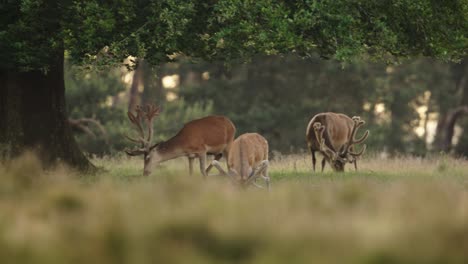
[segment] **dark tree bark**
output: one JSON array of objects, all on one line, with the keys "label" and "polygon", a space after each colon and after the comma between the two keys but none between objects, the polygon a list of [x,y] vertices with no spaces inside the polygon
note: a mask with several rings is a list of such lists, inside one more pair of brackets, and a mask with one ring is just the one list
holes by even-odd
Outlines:
[{"label": "dark tree bark", "polygon": [[141,101],[139,87],[140,89],[140,86],[144,85],[143,74],[143,68],[140,60],[138,60],[137,65],[137,66],[134,71],[131,87],[129,92],[129,96],[128,111],[133,112],[136,108],[136,106],[140,104]]},{"label": "dark tree bark", "polygon": [[405,121],[404,118],[408,110],[405,106],[406,101],[401,95],[400,90],[392,90],[394,100],[391,102],[389,107],[391,112],[391,120],[390,131],[388,135],[387,141],[389,144],[389,150],[391,154],[395,154],[399,152],[405,152],[405,146],[401,136],[404,134],[402,130],[402,126]]},{"label": "dark tree bark", "polygon": [[150,104],[163,105],[165,101],[166,97],[163,85],[162,83],[163,71],[162,67],[152,67],[146,63],[143,59],[140,65],[143,71],[144,89],[142,96],[142,104]]},{"label": "dark tree bark", "polygon": [[448,113],[444,113],[440,112],[439,117],[437,123],[434,141],[433,145],[434,145],[436,150],[441,151],[446,151],[443,146],[444,145],[444,141],[446,129],[447,120],[448,116]]},{"label": "dark tree bark", "polygon": [[46,73],[42,71],[19,72],[4,70],[0,72],[0,158],[7,159],[17,156],[28,150],[35,151],[42,160],[45,167],[53,165],[58,161],[63,162],[75,168],[86,170],[94,168],[77,146],[68,123],[65,111],[65,96],[63,62],[63,49],[57,55],[53,64]]},{"label": "dark tree bark", "polygon": [[444,139],[442,143],[442,150],[446,151],[450,151],[452,146],[452,139],[454,135],[455,127],[455,125],[458,119],[464,115],[468,115],[468,106],[462,106],[453,110],[448,114],[445,131],[445,135]]},{"label": "dark tree bark", "polygon": [[460,96],[461,100],[459,106],[452,109],[446,114],[441,114],[437,125],[436,134],[436,142],[437,149],[441,151],[448,152],[452,149],[452,139],[454,135],[455,126],[458,120],[463,116],[468,114],[468,59],[464,59],[460,64],[453,64],[451,69],[454,81],[456,86],[456,90]]}]

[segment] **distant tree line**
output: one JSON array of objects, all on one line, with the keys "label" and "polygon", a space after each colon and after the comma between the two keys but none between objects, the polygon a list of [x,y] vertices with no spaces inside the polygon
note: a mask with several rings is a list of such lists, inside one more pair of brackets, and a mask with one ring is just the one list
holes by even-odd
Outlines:
[{"label": "distant tree line", "polygon": [[[155,68],[143,63],[137,68],[132,83],[122,103],[113,106],[102,104],[119,86],[115,84],[116,75],[104,77],[109,80],[107,86],[102,81],[96,81],[98,86],[88,90],[83,85],[99,77],[94,76],[86,81],[70,80],[68,102],[72,116],[97,116],[111,131],[111,149],[120,150],[127,144],[120,135],[129,128],[125,113],[132,103],[156,102],[163,107],[161,119],[166,121],[156,121],[155,134],[161,140],[175,133],[188,120],[212,113],[226,115],[234,121],[240,134],[246,132],[259,132],[269,140],[272,149],[284,152],[296,152],[305,149],[305,129],[310,118],[317,113],[328,111],[342,112],[351,116],[359,115],[366,120],[372,134],[367,141],[370,150],[423,155],[429,152],[445,151],[468,155],[468,137],[465,132],[460,135],[454,131],[468,131],[468,119],[464,109],[468,95],[468,68],[465,60],[460,63],[451,63],[425,59],[408,60],[398,64],[390,64],[360,61],[346,63],[318,58],[302,59],[291,54],[290,56],[257,56],[248,64],[241,63],[203,62],[194,63],[183,57],[174,62]],[[178,86],[169,91],[178,94],[178,99],[169,102],[165,99],[168,89],[164,89],[161,77],[176,74],[180,80]],[[94,140],[82,134],[79,139],[81,145],[94,145],[92,151],[88,146],[87,151],[102,153],[106,151],[102,142],[89,143]],[[118,114],[102,114],[108,109],[117,109]],[[82,98],[93,98],[87,104]],[[89,105],[101,106],[99,111]],[[81,88],[73,88],[78,81]],[[139,84],[142,89],[133,91]],[[109,89],[105,95],[102,89]],[[104,86],[98,88],[100,82]],[[451,143],[457,138],[456,144]]]},{"label": "distant tree line", "polygon": [[[363,1],[333,0],[314,1],[256,0],[215,0],[199,1],[159,0],[63,1],[41,0],[7,0],[0,3],[0,159],[8,160],[30,149],[35,150],[46,167],[59,161],[84,171],[94,167],[79,149],[72,134],[72,128],[65,101],[64,58],[89,70],[102,70],[111,66],[121,66],[129,55],[143,60],[149,65],[160,66],[167,62],[175,61],[178,55],[184,55],[195,61],[219,61],[232,64],[251,61],[255,66],[257,56],[285,56],[292,54],[305,59],[321,58],[349,61],[369,58],[386,62],[392,62],[421,56],[450,61],[457,61],[467,56],[468,8],[466,0],[435,1],[431,0]],[[290,109],[274,96],[282,96],[289,100],[302,93],[304,98],[316,98],[319,94],[338,110],[346,107],[338,97],[326,97],[317,89],[309,89],[308,85],[317,81],[323,84],[326,79],[310,74],[302,85],[305,89],[289,94],[277,94],[278,83],[287,84],[277,76],[271,76],[258,69],[246,68],[244,77],[239,78],[234,70],[230,80],[225,83],[227,89],[237,89],[236,82],[244,88],[243,92],[231,93],[233,99],[225,104],[224,112],[237,96],[249,97],[246,103],[239,103],[258,127],[263,127],[274,136],[279,148],[291,140],[294,147],[299,143],[298,134],[292,139],[272,121],[288,119],[299,130],[299,114]],[[395,84],[403,81],[392,78],[388,81],[392,96],[386,99],[394,117],[390,125],[391,136],[400,138],[400,130],[405,131],[408,120],[398,118],[409,112],[398,106],[397,102],[411,101],[413,92],[403,91]],[[270,94],[260,88],[261,96],[275,102],[274,106],[252,99],[252,91],[248,87],[252,80],[261,80],[272,88]],[[453,134],[450,128],[465,110],[461,109],[447,110],[445,143]],[[407,139],[401,141],[389,138],[398,149],[413,148]],[[256,128],[241,122],[240,111],[232,111],[242,131]],[[293,104],[300,107],[318,104],[311,101]],[[218,99],[212,99],[216,112],[221,110]],[[361,71],[360,66],[350,66],[350,71]],[[272,71],[282,65],[272,62]],[[314,111],[314,107],[307,107],[309,113]],[[319,110],[328,105],[316,105]],[[323,91],[334,91],[333,87],[327,88]],[[258,103],[254,106],[246,104],[250,102]],[[191,100],[188,93],[183,97]],[[458,102],[450,106],[461,106]]]}]

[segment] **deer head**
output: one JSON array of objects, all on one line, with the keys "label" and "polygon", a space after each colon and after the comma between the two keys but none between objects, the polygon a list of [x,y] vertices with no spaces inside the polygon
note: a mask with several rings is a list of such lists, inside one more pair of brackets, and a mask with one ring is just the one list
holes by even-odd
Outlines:
[{"label": "deer head", "polygon": [[[154,105],[148,104],[145,107],[137,106],[134,115],[130,110],[127,114],[130,121],[133,124],[138,135],[136,137],[132,137],[125,135],[127,139],[140,145],[131,150],[127,149],[125,151],[128,155],[133,156],[144,155],[144,175],[149,175],[150,171],[150,164],[152,160],[151,153],[153,149],[158,145],[156,144],[152,145],[153,135],[153,124],[154,118],[158,116],[160,112],[160,108]],[[147,130],[147,135],[145,135],[145,130]]]},{"label": "deer head", "polygon": [[337,151],[327,145],[324,136],[325,126],[320,123],[314,123],[314,130],[315,134],[320,146],[320,150],[325,157],[330,163],[334,170],[339,171],[344,171],[344,166],[347,162],[351,163],[355,161],[358,157],[362,155],[366,149],[366,145],[363,145],[363,148],[358,152],[354,152],[354,146],[363,142],[366,140],[369,134],[368,129],[360,139],[355,139],[356,134],[358,129],[366,123],[359,117],[355,115],[352,119],[354,124],[347,142],[341,149]]},{"label": "deer head", "polygon": [[[260,175],[264,170],[268,169],[269,165],[268,160],[264,160],[257,165],[256,167],[247,169],[248,173],[246,177],[242,177],[235,169],[231,168],[227,172],[222,168],[217,160],[213,160],[211,164],[219,170],[222,175],[228,176],[231,181],[234,185],[242,187],[246,187],[252,184],[253,185],[260,188],[264,188],[255,183],[255,181]],[[264,180],[266,180],[267,187],[269,190],[269,183],[270,179],[268,178]]]}]

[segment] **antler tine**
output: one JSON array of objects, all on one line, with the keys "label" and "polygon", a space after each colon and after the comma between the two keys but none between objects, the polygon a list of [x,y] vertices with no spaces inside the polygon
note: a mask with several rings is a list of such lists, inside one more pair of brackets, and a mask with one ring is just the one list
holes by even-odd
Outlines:
[{"label": "antler tine", "polygon": [[124,133],[124,137],[128,139],[130,141],[136,143],[143,143],[143,139],[141,138],[135,139],[125,134]]},{"label": "antler tine", "polygon": [[147,112],[146,110],[147,118],[150,119],[151,119],[159,115],[160,109],[160,108],[153,104],[148,104],[147,107]]},{"label": "antler tine", "polygon": [[361,150],[362,151],[360,151],[356,153],[357,152],[348,151],[348,155],[349,154],[353,156],[361,156],[365,151],[367,147],[368,146],[364,144]]},{"label": "antler tine", "polygon": [[[152,126],[150,125],[154,117],[158,112],[158,108],[147,107],[147,110],[143,109],[141,106],[137,105],[135,111],[135,115],[130,111],[127,112],[128,118],[133,125],[135,126],[138,133],[138,137],[136,138],[129,137],[128,135],[125,135],[126,138],[131,141],[136,143],[140,143],[142,148],[149,148],[151,143],[152,135]],[[148,129],[150,134],[146,140],[146,138],[142,122],[145,120],[147,123]],[[152,119],[148,122],[148,118]]]},{"label": "antler tine", "polygon": [[136,156],[141,155],[146,153],[146,149],[136,148],[132,150],[127,149],[123,150],[125,151],[127,155],[132,156]]},{"label": "antler tine", "polygon": [[361,138],[357,140],[355,138],[358,128],[365,124],[365,121],[363,120],[358,116],[354,116],[352,119],[354,122],[353,130],[352,131],[350,141],[353,144],[357,144],[361,143],[366,139],[367,139],[369,132],[369,130],[367,130]]},{"label": "antler tine", "polygon": [[365,141],[367,138],[369,134],[369,130],[366,130],[363,136],[359,139],[358,140],[354,139],[353,140],[353,144],[359,144]]},{"label": "antler tine", "polygon": [[335,151],[331,149],[326,145],[325,140],[323,137],[323,134],[325,130],[325,126],[324,126],[320,123],[316,122],[318,123],[314,123],[313,128],[314,126],[314,132],[318,141],[320,145],[320,149],[323,154],[323,155],[327,156],[328,159],[333,160],[334,160],[337,155]]},{"label": "antler tine", "polygon": [[361,126],[365,124],[365,121],[363,120],[358,116],[353,116],[352,119],[354,123],[348,142],[345,149],[344,150],[343,154],[348,153],[351,155],[355,156],[359,156],[363,154],[366,148],[366,145],[363,146],[362,150],[356,153],[356,152],[349,151],[353,145],[359,144],[365,141],[367,138],[369,134],[369,130],[367,130],[361,138],[356,140],[355,138],[357,131]]},{"label": "antler tine", "polygon": [[136,126],[139,133],[142,138],[144,138],[144,133],[143,128],[141,123],[142,119],[143,111],[140,106],[137,105],[136,108],[135,113],[136,111],[136,115],[135,115],[129,111],[127,114],[131,122],[132,123]]},{"label": "antler tine", "polygon": [[134,114],[130,111],[127,112],[127,115],[131,123],[135,126],[138,133],[138,138],[134,138],[130,137],[127,135],[125,135],[126,138],[133,142],[137,143],[141,143],[142,147],[147,147],[149,141],[145,140],[144,130],[142,124],[142,123],[144,116],[144,111],[141,107],[137,105],[135,110],[136,114]]},{"label": "antler tine", "polygon": [[146,115],[146,121],[148,132],[147,141],[150,145],[151,144],[153,137],[153,121],[155,117],[159,115],[160,111],[160,108],[153,104],[147,104],[145,113]]}]

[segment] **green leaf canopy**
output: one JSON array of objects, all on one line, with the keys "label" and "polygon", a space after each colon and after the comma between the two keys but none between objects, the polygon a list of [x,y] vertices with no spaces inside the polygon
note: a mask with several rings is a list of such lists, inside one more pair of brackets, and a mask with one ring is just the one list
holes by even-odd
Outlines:
[{"label": "green leaf canopy", "polygon": [[317,1],[307,0],[291,1],[269,0],[209,0],[205,1],[185,0],[92,0],[86,1],[64,0],[7,0],[0,2],[0,51],[1,69],[29,71],[36,69],[46,70],[53,62],[58,50],[66,50],[69,57],[75,62],[91,65],[118,63],[130,55],[143,58],[153,64],[171,60],[171,55],[180,54],[210,60],[241,60],[248,59],[257,54],[274,54],[295,53],[305,57],[317,54],[327,58],[349,59],[363,54],[376,58],[395,58],[421,55],[452,60],[456,60],[467,54],[468,0],[435,1],[431,0],[329,0]]}]

